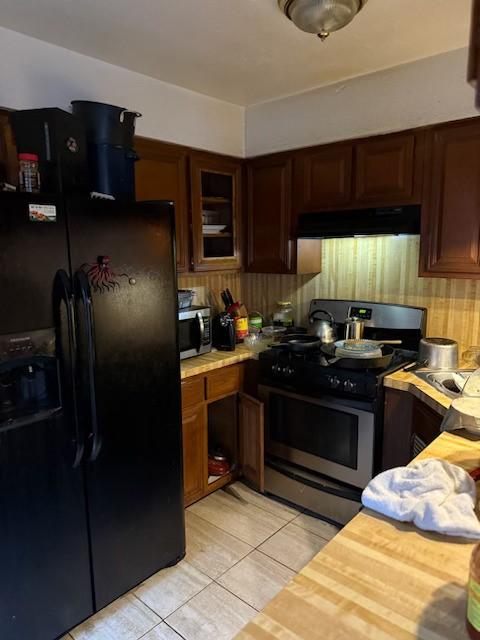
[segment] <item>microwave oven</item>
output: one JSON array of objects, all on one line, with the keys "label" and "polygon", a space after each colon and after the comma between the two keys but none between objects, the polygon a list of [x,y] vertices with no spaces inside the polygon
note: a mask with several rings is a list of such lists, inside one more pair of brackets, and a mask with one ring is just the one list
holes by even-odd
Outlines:
[{"label": "microwave oven", "polygon": [[211,311],[209,307],[193,306],[183,310],[179,310],[178,316],[179,320],[179,340],[180,358],[181,360],[206,353],[211,352]]}]

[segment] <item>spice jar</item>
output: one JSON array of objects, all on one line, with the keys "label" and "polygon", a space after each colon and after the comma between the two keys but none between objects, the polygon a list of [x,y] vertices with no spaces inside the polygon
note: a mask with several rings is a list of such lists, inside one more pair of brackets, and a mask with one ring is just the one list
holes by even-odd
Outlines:
[{"label": "spice jar", "polygon": [[39,158],[37,154],[29,153],[21,153],[18,155],[19,165],[19,188],[21,192],[36,193],[40,192]]},{"label": "spice jar", "polygon": [[273,315],[273,326],[280,326],[289,328],[294,326],[293,309],[292,303],[289,301],[278,301],[276,304],[276,308]]},{"label": "spice jar", "polygon": [[467,617],[466,625],[469,636],[473,640],[480,640],[480,544],[477,544],[472,553],[470,565],[470,574],[468,586],[468,594]]}]

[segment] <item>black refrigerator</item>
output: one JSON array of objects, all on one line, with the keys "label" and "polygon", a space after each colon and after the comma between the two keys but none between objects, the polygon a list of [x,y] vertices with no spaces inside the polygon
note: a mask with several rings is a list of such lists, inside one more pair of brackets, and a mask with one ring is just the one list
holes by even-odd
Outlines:
[{"label": "black refrigerator", "polygon": [[185,551],[182,474],[180,384],[177,326],[177,294],[175,270],[173,204],[168,202],[120,204],[115,202],[3,193],[0,197],[0,633],[2,640],[53,640],[163,567],[177,563]]}]

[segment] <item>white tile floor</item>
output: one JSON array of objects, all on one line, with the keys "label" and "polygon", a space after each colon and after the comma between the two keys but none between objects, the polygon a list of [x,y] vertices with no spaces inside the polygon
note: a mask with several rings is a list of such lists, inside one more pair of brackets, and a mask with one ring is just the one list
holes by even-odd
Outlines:
[{"label": "white tile floor", "polygon": [[128,594],[122,597],[72,631],[62,640],[231,640],[285,585],[338,531],[335,527],[252,491],[239,482],[190,506],[186,512],[187,553],[185,559],[176,566],[159,572]]}]

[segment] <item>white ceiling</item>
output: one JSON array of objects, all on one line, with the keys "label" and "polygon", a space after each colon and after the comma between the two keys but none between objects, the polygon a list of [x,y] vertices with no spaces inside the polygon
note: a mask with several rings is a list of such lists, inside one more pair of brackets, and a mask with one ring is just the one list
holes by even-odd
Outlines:
[{"label": "white ceiling", "polygon": [[299,92],[454,49],[467,47],[471,0],[371,0],[351,24],[322,43],[314,36],[301,32],[280,13],[276,0],[133,0],[0,0],[0,24],[5,27],[162,80],[241,105],[248,105]]}]

